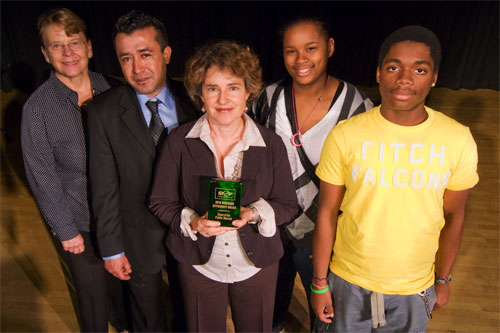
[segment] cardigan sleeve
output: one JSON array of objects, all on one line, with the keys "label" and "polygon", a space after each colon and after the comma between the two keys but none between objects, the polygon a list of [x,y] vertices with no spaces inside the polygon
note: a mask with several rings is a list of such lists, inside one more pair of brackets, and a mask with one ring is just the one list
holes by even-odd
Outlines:
[{"label": "cardigan sleeve", "polygon": [[292,220],[298,211],[298,202],[290,166],[285,146],[281,139],[275,134],[271,132],[271,139],[269,140],[269,144],[272,150],[272,172],[273,176],[271,190],[268,196],[264,198],[271,206],[275,213],[276,224],[279,225],[284,224]]},{"label": "cardigan sleeve", "polygon": [[176,134],[178,128],[172,131],[167,137],[160,152],[154,173],[152,188],[148,206],[154,215],[163,223],[170,227],[175,224],[180,224],[181,213],[184,206],[181,201],[179,195],[179,190],[181,174],[181,154],[182,136]]}]

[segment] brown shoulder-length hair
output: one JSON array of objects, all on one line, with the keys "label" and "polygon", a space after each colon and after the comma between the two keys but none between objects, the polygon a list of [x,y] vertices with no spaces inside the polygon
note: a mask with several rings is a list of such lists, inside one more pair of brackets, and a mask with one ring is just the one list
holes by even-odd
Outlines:
[{"label": "brown shoulder-length hair", "polygon": [[258,96],[262,85],[262,73],[259,60],[256,54],[247,47],[232,41],[220,41],[206,44],[197,50],[194,55],[190,57],[186,63],[184,81],[188,94],[196,105],[201,108],[203,104],[201,98],[201,89],[206,77],[207,70],[212,66],[216,66],[222,69],[229,69],[237,76],[243,79],[245,84],[245,88],[249,95],[247,103],[249,103]]},{"label": "brown shoulder-length hair", "polygon": [[81,32],[84,34],[86,41],[88,41],[88,37],[86,25],[84,21],[72,11],[66,8],[58,8],[56,9],[52,9],[40,15],[37,25],[39,32],[40,42],[42,47],[45,47],[43,37],[43,32],[44,28],[52,24],[55,24],[63,26],[65,33],[69,36],[73,34],[77,34]]}]

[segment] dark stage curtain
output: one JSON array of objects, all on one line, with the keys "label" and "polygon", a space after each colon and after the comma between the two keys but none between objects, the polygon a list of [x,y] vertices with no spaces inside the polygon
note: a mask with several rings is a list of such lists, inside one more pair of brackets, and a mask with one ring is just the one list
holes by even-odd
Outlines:
[{"label": "dark stage curtain", "polygon": [[442,43],[443,57],[437,85],[455,89],[464,88],[471,89],[482,88],[499,89],[499,1],[417,1],[411,2],[359,1],[342,2],[332,1],[267,1],[263,2],[217,1],[194,2],[190,1],[65,1],[55,2],[35,1],[1,1],[1,41],[2,89],[7,90],[14,88],[30,93],[47,78],[49,69],[40,51],[36,20],[43,11],[55,7],[66,7],[76,12],[87,24],[95,53],[90,67],[96,71],[121,77],[121,72],[113,50],[111,35],[113,25],[119,16],[133,9],[139,9],[153,14],[165,23],[173,51],[172,61],[168,68],[169,76],[182,77],[184,62],[194,49],[210,39],[233,39],[247,44],[255,50],[261,59],[265,82],[272,82],[286,75],[281,56],[280,43],[277,31],[288,18],[298,15],[316,15],[328,20],[332,25],[336,48],[328,70],[334,75],[352,83],[368,86],[376,85],[375,76],[378,48],[385,37],[396,28],[411,24],[420,24],[434,31]]}]

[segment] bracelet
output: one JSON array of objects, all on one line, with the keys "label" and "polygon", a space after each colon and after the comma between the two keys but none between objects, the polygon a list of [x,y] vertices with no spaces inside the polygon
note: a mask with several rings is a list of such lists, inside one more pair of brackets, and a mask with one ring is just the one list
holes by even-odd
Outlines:
[{"label": "bracelet", "polygon": [[250,207],[253,217],[252,215],[252,220],[250,221],[259,222],[260,222],[261,218],[260,219],[260,215],[258,211],[255,207],[251,206],[253,207]]},{"label": "bracelet", "polygon": [[316,294],[322,294],[328,291],[329,291],[329,287],[327,284],[326,287],[320,290],[317,290],[313,288],[313,284],[311,282],[310,289],[311,291]]},{"label": "bracelet", "polygon": [[320,285],[313,282],[311,283],[313,287],[317,290],[321,290],[327,286],[328,286],[328,284]]},{"label": "bracelet", "polygon": [[322,278],[314,277],[314,276],[310,279],[312,280],[321,281],[325,280],[326,282],[327,278],[328,277]]},{"label": "bracelet", "polygon": [[451,275],[446,276],[448,277],[442,278],[437,278],[435,279],[435,283],[447,284],[452,281]]}]

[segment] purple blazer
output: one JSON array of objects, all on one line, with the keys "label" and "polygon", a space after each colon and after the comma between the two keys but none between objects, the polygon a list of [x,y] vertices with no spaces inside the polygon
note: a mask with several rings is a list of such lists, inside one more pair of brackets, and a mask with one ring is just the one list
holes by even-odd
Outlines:
[{"label": "purple blazer", "polygon": [[[177,260],[185,264],[194,265],[204,264],[209,260],[216,237],[205,237],[198,233],[196,241],[182,235],[180,227],[180,217],[183,207],[191,207],[201,216],[208,210],[208,180],[217,176],[213,153],[200,139],[184,138],[196,122],[194,121],[176,128],[169,134],[161,152],[155,172],[149,207],[158,218],[169,227],[166,243],[170,251]],[[241,178],[243,185],[241,205],[246,206],[262,197],[273,207],[277,226],[291,221],[298,211],[298,205],[291,171],[285,147],[280,137],[270,130],[257,124],[265,143],[266,147],[251,146],[244,154]],[[266,267],[278,261],[283,254],[283,249],[278,229],[273,237],[264,237],[259,234],[257,224],[247,224],[238,230],[239,236],[246,254],[256,267]]]}]

